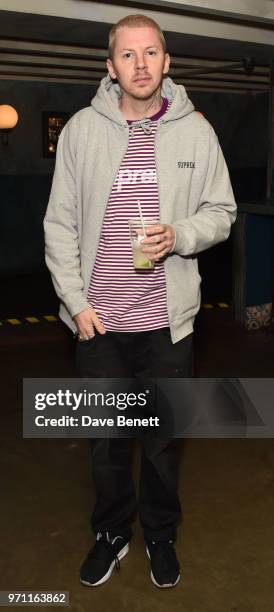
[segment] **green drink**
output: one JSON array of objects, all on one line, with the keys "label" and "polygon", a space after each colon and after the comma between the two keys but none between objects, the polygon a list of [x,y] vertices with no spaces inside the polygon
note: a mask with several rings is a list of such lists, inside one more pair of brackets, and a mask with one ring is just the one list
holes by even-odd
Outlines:
[{"label": "green drink", "polygon": [[147,219],[143,219],[143,224],[140,218],[129,219],[129,224],[130,236],[132,248],[133,260],[134,268],[141,270],[148,270],[154,268],[154,261],[151,261],[147,255],[147,254],[142,252],[142,241],[146,236],[144,230],[150,226],[154,225],[158,225],[159,221]]}]

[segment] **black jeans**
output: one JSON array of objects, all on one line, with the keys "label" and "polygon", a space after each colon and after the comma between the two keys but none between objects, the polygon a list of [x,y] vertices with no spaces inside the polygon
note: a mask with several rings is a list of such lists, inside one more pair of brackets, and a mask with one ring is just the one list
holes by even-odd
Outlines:
[{"label": "black jeans", "polygon": [[[108,332],[104,335],[97,334],[89,341],[77,342],[76,363],[80,376],[97,378],[102,377],[116,378],[133,377],[142,379],[158,377],[173,378],[192,376],[193,345],[192,334],[172,345],[169,327],[163,329],[141,332]],[[99,439],[91,441],[93,471],[97,500],[91,520],[92,527],[95,532],[109,531],[114,535],[120,534],[130,538],[131,532],[131,524],[137,509],[137,502],[131,472],[132,439]],[[177,440],[144,439],[142,447],[139,500],[138,507],[140,519],[146,539],[158,540],[175,539],[177,525],[181,517],[181,508],[177,493]]]}]

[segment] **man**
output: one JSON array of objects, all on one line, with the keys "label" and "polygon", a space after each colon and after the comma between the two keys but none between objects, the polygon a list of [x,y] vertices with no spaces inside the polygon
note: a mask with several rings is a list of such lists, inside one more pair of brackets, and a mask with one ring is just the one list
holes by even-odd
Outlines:
[{"label": "man", "polygon": [[[226,165],[216,136],[211,126],[194,108],[182,86],[178,86],[167,76],[170,60],[163,35],[157,23],[142,15],[133,15],[122,20],[111,29],[109,43],[108,76],[103,79],[90,107],[79,112],[69,121],[60,136],[53,185],[45,222],[46,258],[61,305],[60,316],[78,336],[77,363],[80,375],[91,377],[189,377],[192,372],[192,340],[194,319],[200,305],[200,279],[197,266],[197,253],[227,238],[236,215],[236,209]],[[121,558],[127,554],[136,502],[130,468],[130,440],[96,440],[93,449],[93,469],[97,499],[91,522],[97,539],[81,568],[81,582],[92,587],[108,579]],[[180,570],[173,545],[180,516],[180,506],[176,489],[176,444],[166,441],[146,441],[142,450],[139,503],[139,512],[151,565],[151,580],[159,587],[175,586],[180,578]],[[142,251],[156,264],[150,270],[140,271],[133,268],[127,219],[139,216],[139,201],[143,216],[159,222],[147,229],[147,237],[142,242]]]}]

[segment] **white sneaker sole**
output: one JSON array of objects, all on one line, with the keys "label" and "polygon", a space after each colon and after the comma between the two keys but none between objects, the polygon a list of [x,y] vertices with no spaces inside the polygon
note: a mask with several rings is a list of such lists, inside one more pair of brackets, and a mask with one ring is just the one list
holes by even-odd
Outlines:
[{"label": "white sneaker sole", "polygon": [[[178,583],[179,582],[181,577],[180,572],[175,582],[174,583],[158,584],[155,578],[154,577],[152,570],[151,571],[150,576],[153,583],[153,584],[159,588],[168,588],[175,587]],[[149,551],[147,546],[146,549],[146,550],[148,558],[150,559],[150,556]]]},{"label": "white sneaker sole", "polygon": [[[115,561],[114,559],[107,572],[100,580],[95,583],[93,583],[83,580],[80,577],[80,581],[83,585],[91,587],[99,586],[100,585],[107,581],[110,577],[112,573],[115,566]],[[119,560],[120,561],[129,551],[129,544],[126,544],[123,549],[119,552],[117,556]]]}]

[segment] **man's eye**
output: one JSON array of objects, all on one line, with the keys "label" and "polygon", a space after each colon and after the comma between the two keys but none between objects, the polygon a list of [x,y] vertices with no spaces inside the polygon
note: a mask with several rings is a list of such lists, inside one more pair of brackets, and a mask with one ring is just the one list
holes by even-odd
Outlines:
[{"label": "man's eye", "polygon": [[131,57],[132,55],[132,53],[131,52],[127,52],[123,54],[123,58],[127,59]]},{"label": "man's eye", "polygon": [[147,54],[148,53],[150,55],[156,55],[157,51],[156,53],[156,50],[148,50]]}]

